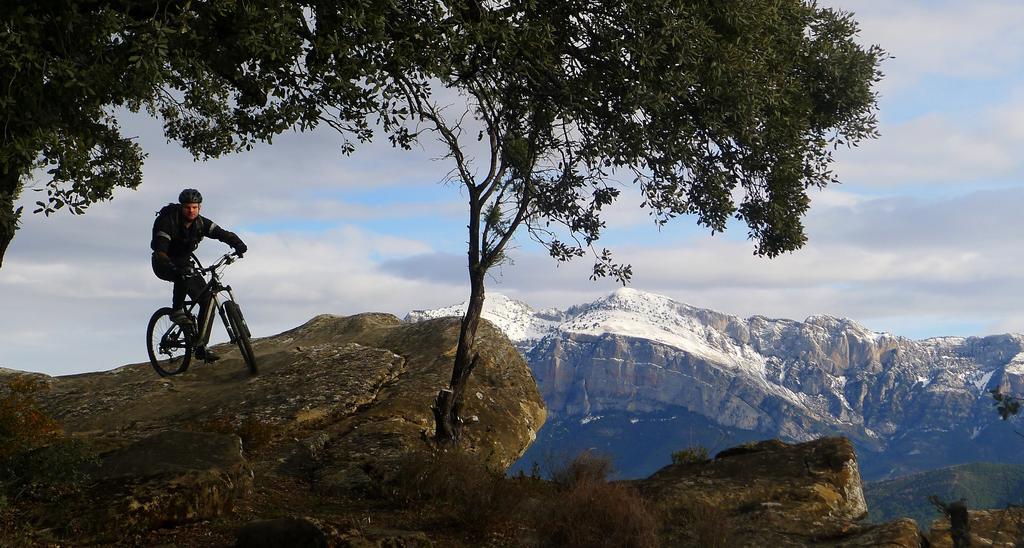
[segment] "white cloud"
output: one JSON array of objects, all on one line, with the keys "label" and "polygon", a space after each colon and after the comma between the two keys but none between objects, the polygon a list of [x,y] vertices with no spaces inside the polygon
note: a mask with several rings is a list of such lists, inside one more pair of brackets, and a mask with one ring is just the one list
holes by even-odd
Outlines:
[{"label": "white cloud", "polygon": [[880,138],[864,142],[854,149],[842,149],[837,155],[838,162],[837,171],[842,181],[869,187],[886,187],[927,183],[969,185],[1020,175],[1021,162],[1018,152],[1023,140],[1006,131],[1009,125],[1002,121],[984,120],[980,127],[965,127],[939,115],[930,115],[901,123],[883,125]]},{"label": "white cloud", "polygon": [[883,70],[886,76],[881,85],[882,94],[911,92],[925,78],[932,76],[963,78],[992,77],[1014,72],[1020,67],[1024,58],[1024,42],[1013,39],[1024,24],[1024,5],[1012,0],[975,0],[968,2],[921,0],[902,0],[898,2],[884,2],[876,0],[831,0],[822,4],[853,12],[861,28],[862,43],[878,44],[895,57],[885,63]]}]

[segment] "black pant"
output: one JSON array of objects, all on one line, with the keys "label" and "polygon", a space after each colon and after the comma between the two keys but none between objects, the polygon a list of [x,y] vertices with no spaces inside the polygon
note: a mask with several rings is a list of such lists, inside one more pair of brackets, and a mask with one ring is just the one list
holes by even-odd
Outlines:
[{"label": "black pant", "polygon": [[152,268],[157,277],[163,280],[173,282],[172,309],[183,309],[186,295],[191,296],[193,300],[200,303],[200,319],[205,318],[210,303],[209,295],[205,292],[206,282],[201,275],[193,272],[192,276],[184,277],[179,273],[189,269],[192,265],[190,257],[170,257],[170,261],[160,260],[154,253],[152,261]]}]

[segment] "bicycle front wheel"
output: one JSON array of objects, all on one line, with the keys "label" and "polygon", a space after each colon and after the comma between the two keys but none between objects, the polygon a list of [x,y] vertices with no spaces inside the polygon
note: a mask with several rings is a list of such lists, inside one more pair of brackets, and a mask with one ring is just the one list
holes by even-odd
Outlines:
[{"label": "bicycle front wheel", "polygon": [[160,376],[168,376],[180,374],[187,370],[191,359],[193,347],[193,339],[187,329],[177,324],[171,320],[172,308],[161,308],[154,313],[149,322],[147,329],[147,348],[151,365]]},{"label": "bicycle front wheel", "polygon": [[239,305],[232,300],[228,300],[223,304],[223,308],[227,317],[231,333],[249,370],[250,374],[256,374],[258,371],[255,356],[251,347],[250,334],[249,330],[242,315]]}]

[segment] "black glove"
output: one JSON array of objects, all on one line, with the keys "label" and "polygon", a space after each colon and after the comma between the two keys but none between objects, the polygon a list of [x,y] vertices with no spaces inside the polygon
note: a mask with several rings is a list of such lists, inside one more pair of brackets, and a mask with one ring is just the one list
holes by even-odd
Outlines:
[{"label": "black glove", "polygon": [[190,265],[185,265],[183,266],[178,266],[176,269],[178,276],[183,280],[187,280],[195,275],[195,269]]},{"label": "black glove", "polygon": [[239,240],[233,247],[235,254],[241,257],[248,249],[246,245],[241,241]]}]

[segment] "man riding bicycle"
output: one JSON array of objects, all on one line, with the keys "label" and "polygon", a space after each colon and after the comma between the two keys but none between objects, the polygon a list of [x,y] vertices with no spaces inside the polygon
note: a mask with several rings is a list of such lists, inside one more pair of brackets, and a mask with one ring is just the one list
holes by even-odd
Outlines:
[{"label": "man riding bicycle", "polygon": [[[172,299],[172,320],[182,325],[193,321],[184,308],[186,293],[195,301],[200,303],[200,318],[205,318],[210,302],[210,295],[203,293],[207,282],[193,268],[191,256],[203,238],[208,237],[227,243],[240,256],[247,251],[247,247],[237,235],[220,227],[212,221],[200,215],[202,196],[197,189],[185,189],[180,193],[178,204],[170,203],[159,211],[153,226],[153,234],[151,244],[152,254],[152,268],[158,278],[174,283]],[[219,357],[201,345],[195,348],[195,356],[206,361],[216,361]]]}]

